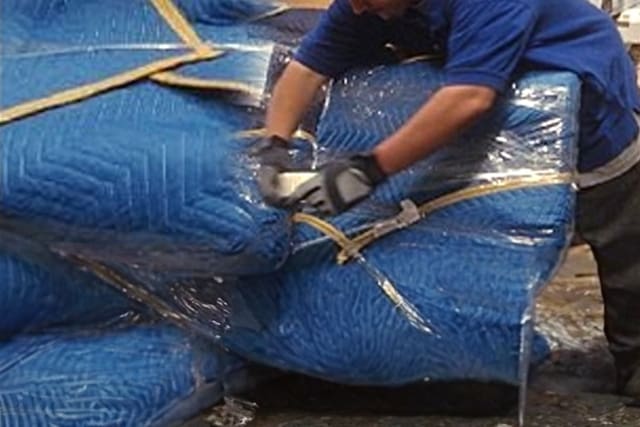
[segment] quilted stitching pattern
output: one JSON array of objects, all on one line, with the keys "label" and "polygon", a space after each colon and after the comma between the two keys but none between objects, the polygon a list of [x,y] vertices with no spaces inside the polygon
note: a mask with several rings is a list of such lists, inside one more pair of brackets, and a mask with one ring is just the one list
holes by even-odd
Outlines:
[{"label": "quilted stitching pattern", "polygon": [[182,420],[185,415],[184,410],[194,413],[214,403],[223,394],[225,376],[232,376],[231,367],[241,368],[233,357],[223,355],[170,327],[157,325],[157,327],[138,327],[108,332],[94,331],[82,334],[24,336],[2,344],[0,348],[0,381],[3,385],[0,395],[0,424],[15,426],[57,426],[108,425],[135,426],[163,425]]}]

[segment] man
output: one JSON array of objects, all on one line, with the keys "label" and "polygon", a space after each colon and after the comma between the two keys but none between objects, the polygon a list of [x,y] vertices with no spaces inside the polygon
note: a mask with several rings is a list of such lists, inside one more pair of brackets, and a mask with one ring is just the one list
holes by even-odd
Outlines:
[{"label": "man", "polygon": [[[516,73],[529,70],[568,70],[578,75],[582,81],[581,128],[579,144],[579,188],[576,223],[578,232],[591,247],[597,260],[605,305],[605,331],[616,363],[619,392],[640,398],[640,146],[635,112],[640,110],[634,67],[610,18],[585,0],[336,0],[322,17],[318,25],[306,38],[276,85],[267,115],[268,140],[263,141],[257,153],[263,164],[262,186],[266,201],[285,206],[301,203],[321,214],[330,215],[344,211],[367,196],[384,179],[432,153],[489,110],[499,94],[505,91]],[[330,162],[285,200],[275,198],[277,182],[274,172],[285,170],[288,156],[286,144],[318,90],[327,80],[378,56],[390,43],[402,48],[427,50],[445,54],[445,84],[397,131],[378,144],[372,152]]]}]

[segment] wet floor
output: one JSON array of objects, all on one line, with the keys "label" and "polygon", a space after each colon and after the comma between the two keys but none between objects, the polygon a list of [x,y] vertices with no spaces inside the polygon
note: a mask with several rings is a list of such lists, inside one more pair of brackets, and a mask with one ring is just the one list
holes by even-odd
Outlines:
[{"label": "wet floor", "polygon": [[[247,417],[232,418],[236,410],[225,419],[223,405],[188,427],[223,426],[228,427],[243,421],[250,427],[342,427],[350,426],[391,427],[435,426],[504,427],[517,425],[517,389],[496,384],[431,384],[395,389],[352,388],[295,376],[268,381],[250,394],[243,397],[258,406],[242,408]],[[551,358],[533,374],[527,400],[526,427],[594,426],[640,427],[640,408],[629,406],[630,400],[613,394],[613,368],[602,330],[602,306],[595,266],[587,247],[579,246],[573,248],[558,275],[539,297],[537,326],[549,338],[552,348]]]}]

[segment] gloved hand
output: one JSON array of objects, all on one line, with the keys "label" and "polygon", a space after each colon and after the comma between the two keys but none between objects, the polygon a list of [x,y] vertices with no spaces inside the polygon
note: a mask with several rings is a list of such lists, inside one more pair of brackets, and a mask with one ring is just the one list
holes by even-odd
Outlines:
[{"label": "gloved hand", "polygon": [[290,168],[291,157],[289,153],[288,141],[276,135],[273,135],[260,140],[250,148],[249,154],[256,159],[258,163],[257,180],[260,191],[266,203],[277,206],[282,206],[285,201],[283,197],[279,192],[278,183],[278,174],[287,170]]},{"label": "gloved hand", "polygon": [[298,204],[302,204],[313,212],[326,216],[338,214],[348,209],[368,196],[376,186],[386,179],[386,175],[381,169],[373,155],[369,154],[359,154],[348,159],[330,162],[320,169],[317,174],[297,188],[292,195],[287,198],[286,205],[291,206]]}]

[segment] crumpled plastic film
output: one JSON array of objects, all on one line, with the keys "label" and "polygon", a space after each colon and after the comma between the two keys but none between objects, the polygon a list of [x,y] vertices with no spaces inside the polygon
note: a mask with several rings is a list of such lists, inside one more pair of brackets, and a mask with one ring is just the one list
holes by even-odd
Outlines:
[{"label": "crumpled plastic film", "polygon": [[[481,118],[475,126],[463,132],[456,140],[406,172],[397,175],[375,195],[369,206],[396,204],[406,195],[418,192],[422,198],[429,199],[459,187],[520,177],[534,177],[566,172],[571,174],[575,147],[565,143],[566,138],[573,137],[577,125],[574,117],[566,117],[566,111],[575,107],[579,100],[579,91],[574,87],[567,87],[562,84],[572,80],[566,74],[529,74],[513,83],[506,100],[500,101],[490,114]],[[396,129],[442,85],[444,76],[422,61],[391,68],[383,67],[348,75],[335,84],[318,131],[326,157],[334,157],[337,153],[369,150]]]}]

